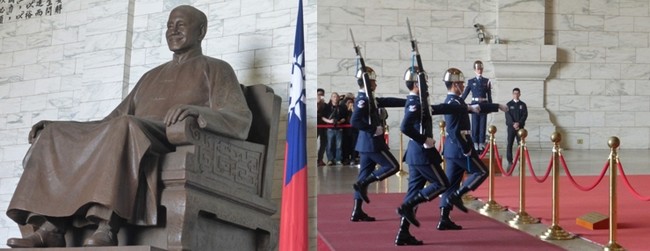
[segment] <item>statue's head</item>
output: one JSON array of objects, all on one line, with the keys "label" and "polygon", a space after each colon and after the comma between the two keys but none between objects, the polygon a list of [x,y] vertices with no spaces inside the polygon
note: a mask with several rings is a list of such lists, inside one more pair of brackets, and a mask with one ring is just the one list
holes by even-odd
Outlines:
[{"label": "statue's head", "polygon": [[187,51],[192,48],[200,47],[202,39],[205,37],[207,30],[207,17],[203,12],[189,5],[182,5],[173,9],[170,14],[167,24],[166,38],[169,49],[176,53],[182,53]]}]

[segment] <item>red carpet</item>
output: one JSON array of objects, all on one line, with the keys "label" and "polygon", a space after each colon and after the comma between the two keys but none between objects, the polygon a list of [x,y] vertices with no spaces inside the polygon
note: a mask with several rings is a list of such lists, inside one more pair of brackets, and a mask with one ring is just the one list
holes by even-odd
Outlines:
[{"label": "red carpet", "polygon": [[467,214],[455,210],[452,214],[452,219],[465,228],[460,231],[439,231],[435,229],[439,217],[438,200],[421,205],[418,211],[418,218],[421,223],[421,228],[411,227],[411,233],[425,242],[423,246],[394,246],[394,240],[399,224],[399,218],[395,212],[396,207],[401,203],[404,194],[370,194],[371,204],[365,204],[364,209],[368,214],[377,218],[376,222],[349,222],[352,203],[352,194],[334,194],[332,195],[318,195],[318,245],[319,251],[325,251],[370,250],[374,251],[391,250],[443,250],[447,251],[464,250],[504,251],[509,250],[517,251],[524,250],[563,250],[563,249],[505,225],[505,224],[471,211]]},{"label": "red carpet", "polygon": [[[605,246],[609,241],[609,229],[589,230],[576,224],[576,218],[590,212],[597,212],[605,215],[609,215],[609,182],[607,176],[593,190],[586,192],[577,189],[565,175],[560,178],[560,189],[559,226],[565,230]],[[640,200],[632,195],[619,177],[618,182],[618,226],[616,242],[627,250],[649,250],[646,238],[650,232],[650,202]],[[550,178],[543,183],[537,183],[531,176],[526,179],[526,201],[525,210],[529,215],[541,219],[544,224],[549,225],[552,220],[552,184]],[[513,211],[518,211],[519,203],[519,177],[495,177],[495,201],[502,206],[507,206]],[[644,196],[650,195],[650,175],[627,175],[628,179],[635,190]],[[584,187],[591,185],[596,181],[597,176],[580,176],[574,177],[577,183]],[[487,181],[481,187],[471,194],[487,202]]]}]

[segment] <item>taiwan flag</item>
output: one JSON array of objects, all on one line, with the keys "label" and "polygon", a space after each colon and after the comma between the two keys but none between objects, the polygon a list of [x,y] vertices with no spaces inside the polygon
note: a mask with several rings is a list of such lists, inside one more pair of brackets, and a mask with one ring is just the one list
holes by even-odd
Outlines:
[{"label": "taiwan flag", "polygon": [[305,69],[303,22],[302,0],[299,0],[298,14],[297,18],[291,78],[287,128],[284,171],[281,210],[279,245],[279,250],[286,251],[306,251],[308,247],[308,205],[306,136]]}]

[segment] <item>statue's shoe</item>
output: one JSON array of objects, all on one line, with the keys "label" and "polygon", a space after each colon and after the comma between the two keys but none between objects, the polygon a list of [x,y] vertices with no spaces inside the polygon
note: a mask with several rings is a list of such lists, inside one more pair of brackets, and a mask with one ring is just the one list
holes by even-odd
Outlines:
[{"label": "statue's shoe", "polygon": [[85,240],[83,246],[86,247],[109,246],[117,246],[118,244],[117,236],[112,232],[110,231],[100,230],[96,230],[90,237]]},{"label": "statue's shoe", "polygon": [[14,248],[22,248],[45,247],[65,247],[66,245],[64,234],[53,231],[49,231],[40,229],[33,233],[23,238],[9,238],[7,241],[7,246]]}]

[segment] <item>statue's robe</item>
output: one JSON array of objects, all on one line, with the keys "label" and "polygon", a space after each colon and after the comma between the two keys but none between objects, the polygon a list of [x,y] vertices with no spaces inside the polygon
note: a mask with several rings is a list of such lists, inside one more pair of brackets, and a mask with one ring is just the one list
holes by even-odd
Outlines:
[{"label": "statue's robe", "polygon": [[36,138],[23,160],[24,170],[6,214],[19,224],[25,224],[29,215],[39,215],[53,217],[73,217],[76,222],[84,221],[89,207],[98,203],[132,224],[143,225],[156,225],[158,196],[158,160],[161,155],[175,148],[166,140],[164,119],[168,110],[178,104],[201,106],[197,120],[204,129],[225,136],[241,139],[247,138],[252,116],[232,67],[224,61],[202,55],[199,50],[183,60],[176,58],[146,73],[130,93],[112,113],[102,120],[86,122],[60,121],[48,123]]}]

